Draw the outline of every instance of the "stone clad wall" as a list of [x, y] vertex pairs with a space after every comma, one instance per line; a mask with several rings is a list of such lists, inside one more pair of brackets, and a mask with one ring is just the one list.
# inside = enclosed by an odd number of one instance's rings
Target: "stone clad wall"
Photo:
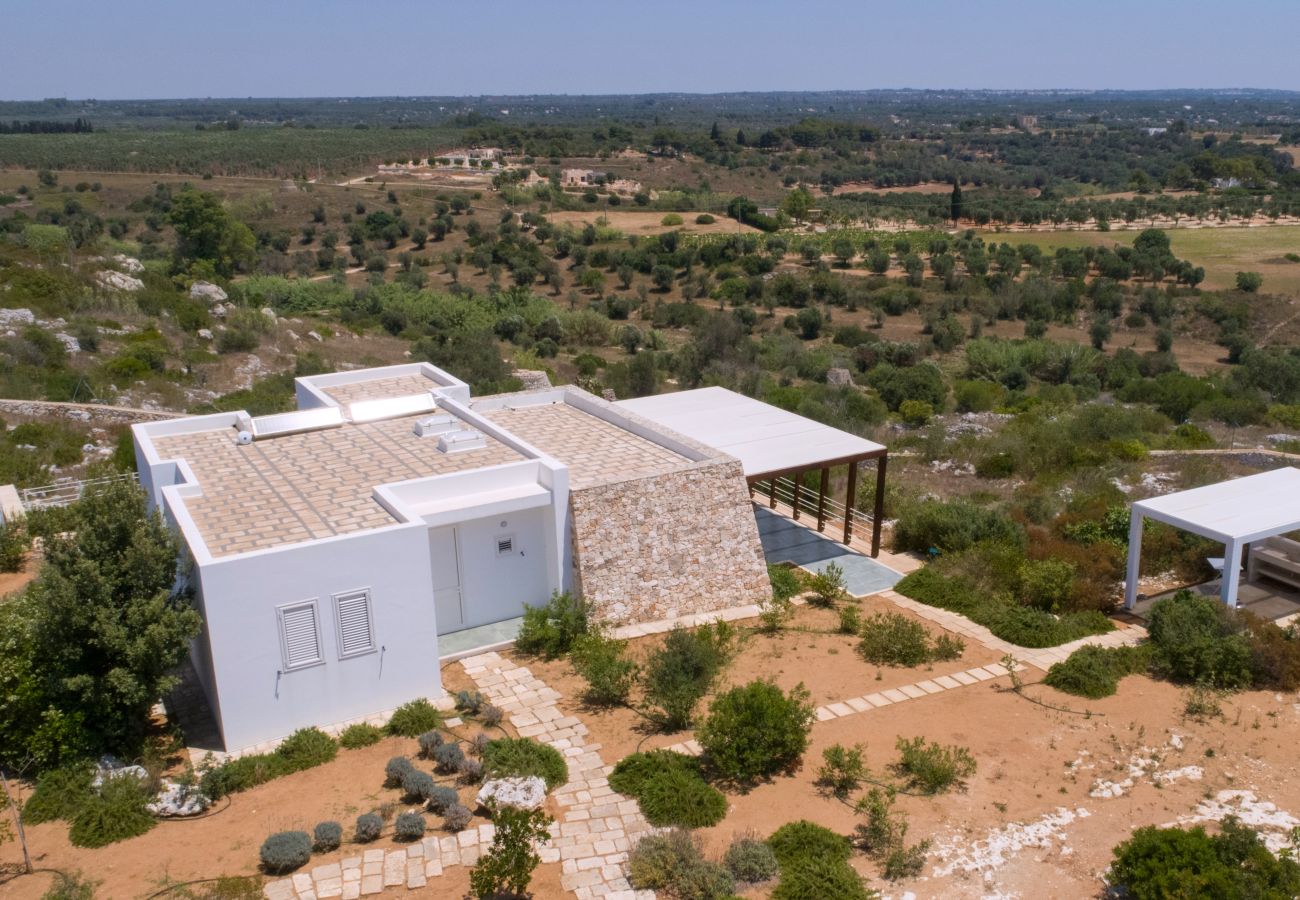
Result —
[[731, 459], [705, 462], [664, 475], [618, 481], [571, 492], [575, 582], [600, 619], [617, 624], [644, 622], [756, 603], [769, 596], [771, 590], [748, 490], [740, 463]]

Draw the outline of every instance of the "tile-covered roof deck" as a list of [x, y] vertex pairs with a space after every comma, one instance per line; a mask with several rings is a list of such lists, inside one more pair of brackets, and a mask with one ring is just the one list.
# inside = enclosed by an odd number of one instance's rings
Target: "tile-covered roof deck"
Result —
[[411, 374], [382, 378], [376, 378], [338, 385], [326, 386], [321, 388], [328, 396], [345, 408], [356, 402], [361, 401], [404, 396], [428, 392], [438, 387], [437, 383], [421, 374]]
[[416, 415], [361, 424], [349, 423], [339, 427], [280, 436], [240, 445], [234, 428], [152, 438], [161, 459], [185, 459], [204, 493], [184, 502], [214, 558], [396, 524], [396, 520], [372, 498], [376, 485], [503, 464], [525, 459], [522, 454], [487, 435], [485, 448], [451, 454], [439, 452], [437, 437], [418, 437], [411, 432]]
[[549, 456], [568, 466], [571, 488], [578, 489], [617, 479], [659, 475], [693, 464], [688, 458], [612, 423], [561, 401], [493, 409], [476, 410], [483, 416]]

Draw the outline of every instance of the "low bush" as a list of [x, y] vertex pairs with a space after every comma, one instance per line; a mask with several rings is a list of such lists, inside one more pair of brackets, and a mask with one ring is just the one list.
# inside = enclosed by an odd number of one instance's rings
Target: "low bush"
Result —
[[200, 788], [207, 797], [214, 800], [226, 795], [250, 789], [277, 778], [329, 762], [337, 756], [338, 743], [317, 728], [305, 728], [292, 733], [272, 753], [247, 755], [223, 763], [204, 772], [200, 780]]
[[298, 831], [286, 831], [270, 835], [261, 845], [259, 856], [263, 870], [272, 875], [284, 875], [302, 867], [310, 860], [312, 849], [312, 840], [306, 832]]
[[317, 824], [313, 831], [312, 850], [317, 853], [331, 852], [338, 849], [342, 842], [343, 830], [341, 824], [335, 821], [324, 821]]
[[727, 813], [727, 803], [723, 794], [711, 786], [697, 774], [670, 767], [657, 776], [646, 781], [636, 796], [645, 818], [653, 825], [662, 827], [671, 826], [690, 828], [708, 827], [719, 823]]
[[432, 776], [428, 773], [412, 769], [403, 777], [402, 788], [405, 799], [410, 803], [425, 802], [430, 798], [436, 785]]
[[716, 220], [713, 215], [706, 213], [701, 213], [696, 216], [695, 219], [696, 224], [706, 225], [713, 224]]
[[442, 744], [433, 750], [433, 756], [436, 771], [441, 774], [454, 774], [458, 772], [466, 760], [464, 752], [458, 744]]
[[956, 746], [944, 746], [918, 737], [910, 740], [899, 737], [896, 745], [901, 757], [894, 767], [897, 773], [906, 779], [909, 787], [927, 794], [935, 794], [943, 792], [973, 775], [977, 764], [967, 748]]
[[366, 723], [357, 723], [345, 728], [339, 737], [339, 744], [343, 747], [349, 749], [358, 749], [373, 745], [379, 742], [383, 736], [383, 730], [376, 726]]
[[934, 549], [946, 554], [956, 553], [981, 542], [1003, 542], [1018, 546], [1024, 543], [1024, 534], [1018, 525], [1003, 512], [974, 504], [968, 500], [947, 501], [932, 499], [905, 506], [900, 512], [894, 528], [894, 549], [901, 551], [910, 551], [925, 554]]
[[893, 791], [875, 787], [857, 805], [857, 811], [866, 816], [866, 822], [855, 827], [854, 843], [881, 864], [883, 877], [892, 880], [920, 875], [931, 842], [925, 841], [909, 847], [905, 841], [908, 825], [902, 814], [893, 812], [895, 796]]
[[9, 522], [0, 522], [0, 572], [13, 573], [20, 572], [31, 544], [31, 535], [19, 520]]
[[583, 699], [592, 705], [609, 706], [625, 704], [636, 679], [639, 668], [636, 663], [626, 656], [626, 641], [616, 640], [594, 630], [575, 641], [571, 656], [575, 670], [587, 683]]
[[1230, 816], [1222, 821], [1220, 834], [1210, 836], [1199, 826], [1188, 829], [1147, 827], [1139, 828], [1113, 851], [1114, 859], [1107, 879], [1113, 887], [1134, 900], [1162, 900], [1174, 897], [1300, 897], [1300, 864], [1289, 855], [1277, 857], [1270, 853], [1257, 833]]
[[679, 226], [683, 224], [683, 217], [677, 213], [667, 213], [661, 219], [661, 226]]
[[820, 857], [846, 862], [850, 856], [852, 847], [849, 839], [826, 828], [806, 820], [798, 820], [781, 825], [768, 839], [767, 843], [772, 849], [781, 867], [794, 866], [807, 859]]
[[472, 820], [473, 814], [469, 808], [459, 803], [455, 803], [444, 812], [443, 825], [446, 830], [453, 832], [458, 832], [466, 828]]
[[22, 808], [23, 820], [27, 825], [57, 820], [71, 821], [93, 792], [94, 767], [88, 765], [76, 765], [46, 771], [38, 777], [34, 791]]
[[657, 749], [628, 755], [617, 762], [609, 777], [610, 786], [620, 793], [633, 797], [638, 796], [648, 782], [671, 770], [680, 771], [703, 779], [702, 764], [698, 758], [666, 749]]
[[816, 606], [833, 607], [848, 597], [843, 569], [838, 564], [831, 562], [807, 579], [807, 585], [810, 592], [808, 602]]
[[422, 758], [431, 760], [435, 751], [444, 744], [444, 738], [440, 731], [434, 730], [422, 733], [418, 738], [419, 753]]
[[771, 584], [773, 597], [780, 599], [790, 599], [801, 593], [804, 588], [804, 580], [796, 569], [790, 566], [769, 564], [767, 568], [769, 579]]
[[311, 727], [300, 729], [292, 733], [276, 748], [275, 753], [284, 759], [292, 771], [298, 771], [324, 764], [336, 758], [338, 750], [337, 742], [318, 728]]
[[392, 735], [415, 738], [424, 733], [439, 728], [443, 719], [438, 710], [432, 706], [427, 699], [419, 698], [397, 707], [386, 726], [386, 731]]
[[407, 811], [398, 815], [394, 824], [394, 833], [397, 840], [405, 842], [412, 842], [422, 838], [426, 829], [425, 819], [420, 813]]
[[799, 760], [807, 746], [809, 733], [815, 714], [809, 693], [801, 683], [787, 694], [770, 681], [753, 681], [746, 685], [728, 690], [713, 701], [709, 714], [697, 732], [697, 740], [703, 748], [709, 765], [727, 779], [742, 783], [749, 783], [790, 767]]
[[146, 783], [131, 775], [123, 774], [105, 780], [97, 791], [92, 791], [72, 818], [68, 836], [70, 842], [77, 847], [97, 848], [146, 833], [154, 827], [156, 821], [147, 809], [151, 794]]
[[495, 813], [493, 842], [489, 850], [481, 856], [471, 872], [470, 880], [471, 890], [476, 897], [525, 897], [533, 872], [542, 860], [534, 847], [549, 838], [548, 827], [551, 821], [542, 810], [529, 810], [502, 808]]
[[859, 631], [862, 639], [858, 646], [858, 653], [868, 662], [880, 665], [912, 666], [958, 658], [964, 650], [964, 643], [945, 634], [934, 641], [923, 624], [899, 613], [888, 612], [874, 614], [861, 623]]
[[845, 605], [838, 608], [838, 624], [837, 629], [840, 634], [857, 635], [860, 631], [863, 624], [860, 610], [857, 606]]
[[549, 791], [568, 781], [567, 765], [562, 755], [552, 747], [527, 738], [501, 738], [488, 743], [484, 749], [482, 759], [485, 776], [491, 778], [538, 776], [543, 778]]
[[405, 757], [393, 757], [386, 763], [384, 786], [390, 788], [401, 787], [407, 775], [415, 770], [411, 760]]
[[723, 857], [723, 864], [738, 883], [755, 884], [767, 881], [775, 877], [779, 869], [776, 857], [770, 846], [763, 841], [748, 837], [741, 837], [733, 841]]
[[734, 894], [735, 884], [728, 870], [704, 857], [699, 841], [688, 832], [681, 830], [674, 830], [665, 833], [643, 837], [633, 849], [628, 860], [630, 882], [636, 890], [656, 890], [659, 895], [674, 900], [724, 900]]
[[763, 633], [771, 635], [779, 633], [794, 615], [794, 604], [789, 598], [774, 596], [759, 600], [759, 630]]
[[[95, 889], [98, 883], [90, 880], [80, 872], [69, 873], [58, 871], [54, 874], [53, 884], [41, 896], [41, 900], [95, 900]], [[260, 878], [256, 880], [260, 883]]]
[[856, 871], [845, 862], [822, 858], [809, 858], [791, 866], [782, 865], [780, 880], [771, 895], [771, 900], [826, 900], [831, 897], [840, 900], [870, 900], [880, 895], [866, 889]]
[[823, 765], [819, 768], [816, 784], [825, 788], [838, 797], [843, 798], [859, 788], [868, 775], [868, 771], [863, 759], [863, 745], [859, 744], [847, 748], [839, 744], [835, 744], [823, 750]]
[[553, 659], [563, 656], [571, 650], [576, 639], [588, 631], [588, 611], [585, 602], [566, 593], [556, 593], [546, 605], [541, 607], [526, 606], [523, 619], [515, 644], [516, 649], [523, 653]]
[[1148, 622], [1148, 632], [1153, 648], [1153, 663], [1157, 670], [1178, 681], [1209, 684], [1229, 689], [1248, 686], [1253, 682], [1251, 648], [1239, 619], [1216, 598], [1201, 596], [1185, 590], [1152, 605]]
[[482, 781], [484, 771], [482, 762], [476, 759], [466, 758], [461, 764], [458, 770], [458, 774], [462, 783], [469, 784], [475, 784]]
[[1133, 647], [1117, 647], [1109, 648], [1086, 646], [1075, 651], [1064, 661], [1051, 666], [1044, 679], [1044, 683], [1067, 694], [1095, 699], [1111, 696], [1116, 692], [1119, 679], [1127, 675], [1145, 671], [1150, 666], [1150, 653], [1148, 645]]
[[453, 806], [459, 802], [459, 797], [455, 789], [437, 784], [430, 792], [427, 798], [429, 810], [440, 815], [444, 814]]
[[461, 690], [457, 692], [454, 702], [457, 711], [470, 715], [477, 715], [488, 701], [482, 693], [478, 691]]
[[384, 821], [375, 813], [363, 813], [357, 817], [357, 824], [353, 835], [359, 844], [366, 844], [378, 839], [384, 828]]
[[734, 629], [726, 623], [719, 622], [689, 630], [679, 626], [670, 631], [661, 646], [651, 654], [645, 665], [643, 685], [650, 706], [649, 715], [654, 723], [663, 730], [676, 731], [688, 727], [693, 719], [695, 709], [729, 659], [734, 638]]

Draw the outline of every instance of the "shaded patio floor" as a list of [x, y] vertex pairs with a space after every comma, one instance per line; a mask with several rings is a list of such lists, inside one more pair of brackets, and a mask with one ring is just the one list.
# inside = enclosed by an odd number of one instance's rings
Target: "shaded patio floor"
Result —
[[785, 516], [756, 503], [754, 507], [756, 521], [765, 557], [769, 564], [792, 563], [818, 573], [831, 563], [835, 563], [844, 571], [847, 589], [852, 596], [866, 596], [892, 587], [902, 578], [901, 574], [866, 555]]
[[[1272, 580], [1262, 580], [1252, 583], [1242, 581], [1238, 590], [1238, 609], [1246, 610], [1268, 621], [1288, 620], [1300, 614], [1300, 592]], [[1140, 598], [1131, 612], [1143, 620], [1148, 618], [1152, 605], [1158, 601], [1172, 596], [1178, 591], [1169, 591], [1150, 597]], [[1218, 598], [1221, 590], [1221, 579], [1217, 578], [1186, 588], [1200, 595]]]

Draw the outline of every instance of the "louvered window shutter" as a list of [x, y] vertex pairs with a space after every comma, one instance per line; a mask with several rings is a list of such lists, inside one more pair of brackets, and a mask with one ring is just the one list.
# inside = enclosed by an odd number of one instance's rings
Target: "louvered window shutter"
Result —
[[284, 661], [286, 669], [293, 669], [314, 664], [321, 661], [320, 637], [315, 603], [307, 603], [295, 606], [281, 608], [280, 615], [284, 653]]
[[370, 604], [370, 595], [367, 590], [335, 596], [338, 631], [339, 655], [342, 658], [369, 652], [374, 649], [374, 643]]

